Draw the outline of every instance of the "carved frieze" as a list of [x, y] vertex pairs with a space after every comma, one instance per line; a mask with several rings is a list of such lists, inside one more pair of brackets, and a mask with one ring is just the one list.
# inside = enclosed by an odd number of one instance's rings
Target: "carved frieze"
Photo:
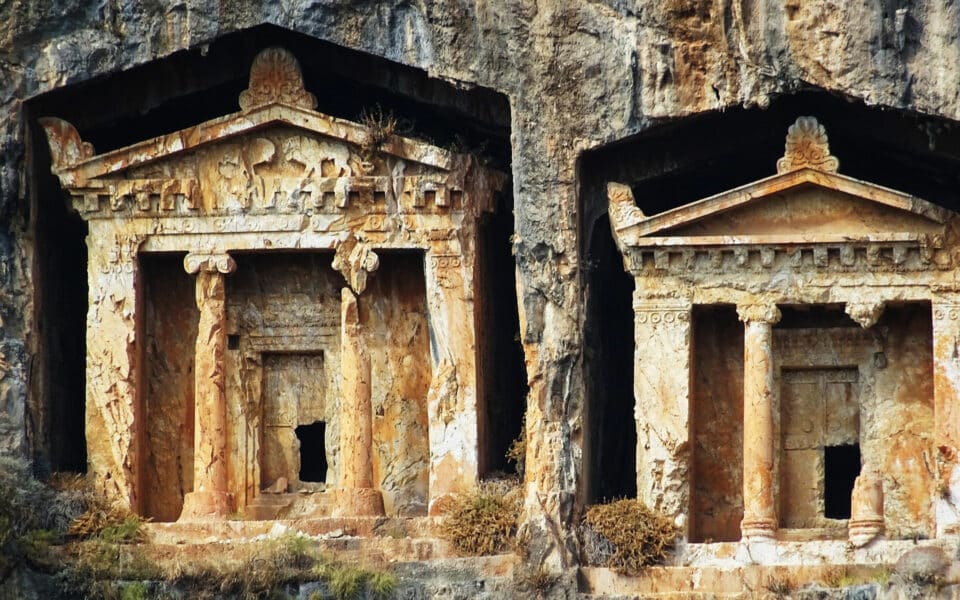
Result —
[[954, 262], [946, 251], [925, 252], [919, 242], [890, 244], [859, 244], [852, 242], [846, 245], [776, 246], [753, 245], [748, 247], [729, 246], [713, 247], [629, 247], [626, 252], [629, 259], [629, 269], [634, 275], [651, 274], [659, 272], [680, 274], [687, 273], [714, 274], [745, 272], [759, 273], [780, 271], [845, 273], [862, 272], [895, 272], [940, 271], [951, 268]]

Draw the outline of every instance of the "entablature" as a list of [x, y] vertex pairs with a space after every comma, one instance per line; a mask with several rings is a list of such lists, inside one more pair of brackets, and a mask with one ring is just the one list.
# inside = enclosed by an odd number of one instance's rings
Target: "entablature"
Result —
[[250, 87], [240, 95], [241, 111], [188, 128], [98, 155], [70, 124], [57, 118], [40, 119], [49, 140], [54, 171], [79, 215], [86, 221], [119, 220], [141, 229], [148, 222], [149, 235], [313, 230], [393, 232], [395, 238], [416, 234], [426, 242], [467, 227], [482, 213], [494, 210], [494, 194], [506, 180], [505, 174], [482, 166], [473, 156], [457, 154], [421, 141], [377, 131], [372, 127], [315, 112], [315, 98], [304, 90], [299, 67], [290, 52], [273, 47], [260, 53], [251, 68]]
[[809, 287], [855, 287], [882, 281], [891, 286], [919, 287], [931, 290], [938, 286], [952, 286], [960, 252], [955, 233], [957, 214], [911, 195], [839, 174], [839, 161], [830, 154], [825, 131], [812, 117], [800, 117], [788, 132], [785, 155], [777, 162], [778, 174], [650, 217], [637, 206], [629, 186], [611, 182], [608, 187], [610, 220], [615, 240], [623, 255], [625, 268], [637, 279], [638, 289], [667, 285], [698, 286], [713, 289], [773, 289], [795, 281]]

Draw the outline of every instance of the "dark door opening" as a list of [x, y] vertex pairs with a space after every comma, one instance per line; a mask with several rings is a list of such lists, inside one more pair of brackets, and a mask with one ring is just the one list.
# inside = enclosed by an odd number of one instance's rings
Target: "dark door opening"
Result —
[[327, 462], [325, 446], [325, 432], [326, 424], [322, 420], [308, 425], [301, 425], [296, 428], [296, 435], [300, 444], [300, 461], [299, 480], [305, 482], [326, 482]]
[[824, 499], [825, 517], [835, 519], [849, 519], [851, 515], [851, 497], [855, 480], [860, 473], [861, 465], [860, 449], [858, 444], [851, 445], [829, 446], [824, 447], [824, 461], [825, 465], [824, 476]]
[[586, 276], [590, 291], [586, 298], [585, 353], [588, 400], [585, 408], [586, 438], [584, 445], [584, 479], [582, 495], [585, 505], [620, 498], [636, 498], [636, 452], [637, 438], [633, 384], [634, 364], [634, 337], [632, 299], [634, 283], [632, 276], [623, 270], [623, 261], [615, 245], [607, 215], [598, 217], [593, 227], [589, 253], [586, 262], [591, 266]]

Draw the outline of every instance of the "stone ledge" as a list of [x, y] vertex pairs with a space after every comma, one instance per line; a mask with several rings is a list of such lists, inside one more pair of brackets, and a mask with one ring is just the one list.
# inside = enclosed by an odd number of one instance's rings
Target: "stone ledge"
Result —
[[936, 547], [951, 555], [956, 550], [960, 537], [946, 537], [934, 540], [878, 540], [860, 548], [855, 548], [845, 540], [797, 541], [771, 541], [747, 543], [735, 542], [688, 544], [681, 547], [675, 559], [676, 566], [685, 567], [734, 568], [749, 565], [800, 567], [825, 563], [839, 565], [852, 564], [868, 566], [892, 565], [905, 553], [918, 547]]

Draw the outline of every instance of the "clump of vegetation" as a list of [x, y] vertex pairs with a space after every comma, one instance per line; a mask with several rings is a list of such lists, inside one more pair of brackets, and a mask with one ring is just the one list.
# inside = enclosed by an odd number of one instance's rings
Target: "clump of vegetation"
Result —
[[188, 561], [177, 561], [166, 569], [163, 578], [172, 582], [192, 597], [200, 598], [218, 596], [225, 596], [241, 598], [257, 598], [290, 584], [300, 583], [318, 578], [317, 569], [323, 565], [322, 559], [313, 549], [309, 539], [299, 535], [290, 534], [277, 538], [235, 546], [231, 551], [218, 552], [210, 556], [191, 557]]
[[526, 426], [524, 417], [524, 422], [517, 438], [512, 441], [504, 457], [516, 466], [516, 471], [519, 478], [522, 482], [525, 472], [526, 442]]
[[764, 582], [763, 586], [770, 596], [778, 600], [783, 600], [789, 598], [793, 590], [793, 584], [789, 580], [773, 577], [771, 577]]
[[607, 566], [623, 574], [634, 575], [647, 566], [661, 563], [674, 546], [679, 530], [667, 517], [650, 509], [639, 500], [625, 499], [592, 506], [587, 510], [582, 529], [588, 562], [597, 566]]
[[68, 524], [83, 508], [76, 494], [61, 493], [40, 482], [33, 477], [29, 463], [19, 459], [0, 455], [0, 581], [6, 578], [13, 569], [22, 564], [45, 570], [51, 569], [53, 560], [49, 547], [60, 541], [66, 533]]
[[327, 568], [324, 579], [328, 582], [331, 592], [336, 600], [360, 600], [366, 598], [373, 600], [387, 600], [393, 596], [397, 586], [396, 578], [390, 573], [383, 571], [376, 571], [361, 567], [339, 564]]
[[475, 493], [457, 495], [448, 505], [440, 529], [441, 536], [451, 542], [459, 553], [466, 555], [489, 555], [510, 551], [514, 544], [522, 502], [521, 491], [515, 480], [501, 480], [483, 483]]
[[883, 585], [887, 584], [891, 575], [891, 570], [886, 567], [869, 568], [860, 566], [853, 568], [848, 565], [838, 565], [826, 569], [820, 578], [820, 582], [824, 587], [840, 589], [868, 583], [877, 583]]
[[112, 598], [131, 593], [116, 585], [117, 581], [147, 581], [163, 579], [163, 573], [159, 566], [150, 558], [140, 544], [119, 543], [98, 538], [73, 542], [66, 547], [61, 569], [56, 576], [59, 586], [64, 593], [81, 595], [85, 597], [97, 597]]
[[215, 553], [200, 556], [149, 547], [142, 518], [96, 494], [82, 476], [54, 476], [45, 484], [35, 480], [26, 461], [0, 456], [0, 582], [19, 566], [52, 573], [61, 592], [70, 596], [116, 600], [138, 600], [156, 596], [167, 582], [191, 598], [273, 598], [293, 584], [322, 580], [337, 600], [385, 600], [393, 596], [397, 583], [392, 573], [332, 561], [320, 555], [310, 539], [299, 534], [248, 543], [224, 545]]
[[406, 135], [412, 128], [411, 124], [396, 117], [392, 111], [384, 111], [380, 104], [370, 108], [364, 108], [360, 115], [359, 120], [366, 130], [366, 138], [361, 142], [360, 153], [362, 160], [369, 163], [375, 154], [380, 151], [389, 138], [394, 135]]
[[100, 537], [105, 541], [117, 543], [133, 543], [145, 541], [142, 526], [144, 520], [133, 514], [129, 510], [96, 495], [90, 494], [85, 510], [72, 521], [68, 529], [68, 536], [80, 540]]
[[538, 599], [546, 598], [549, 593], [557, 583], [559, 579], [559, 575], [551, 572], [542, 565], [538, 567], [526, 566], [519, 566], [514, 572], [514, 581], [518, 589], [527, 593], [530, 597]]

